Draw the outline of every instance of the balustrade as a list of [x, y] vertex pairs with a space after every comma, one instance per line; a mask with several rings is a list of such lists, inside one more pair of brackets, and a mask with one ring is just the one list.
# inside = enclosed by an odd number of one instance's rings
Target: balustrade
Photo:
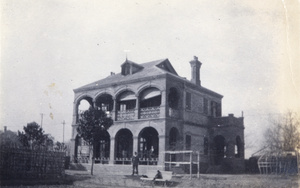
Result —
[[118, 121], [127, 120], [133, 120], [135, 116], [135, 110], [133, 109], [129, 109], [131, 110], [118, 111], [117, 114], [117, 119]]
[[152, 107], [142, 108], [140, 110], [140, 119], [156, 118], [158, 118], [160, 114], [160, 107], [158, 106], [154, 107]]

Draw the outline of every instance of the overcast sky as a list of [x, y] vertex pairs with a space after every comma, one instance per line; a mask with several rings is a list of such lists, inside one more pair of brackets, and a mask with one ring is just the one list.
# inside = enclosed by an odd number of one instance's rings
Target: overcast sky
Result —
[[6, 126], [13, 131], [22, 130], [23, 126], [32, 121], [41, 122], [41, 113], [43, 113], [43, 128], [57, 140], [62, 141], [62, 120], [66, 121], [65, 140], [70, 139], [74, 96], [73, 89], [106, 77], [112, 72], [120, 73], [120, 65], [125, 61], [127, 49], [128, 59], [137, 63], [142, 63], [167, 57], [179, 75], [191, 79], [189, 61], [196, 55], [202, 63], [201, 74], [201, 82], [203, 86], [223, 95], [223, 115], [230, 113], [240, 116], [244, 112], [245, 122], [246, 145], [256, 145], [246, 151], [247, 156], [259, 149], [263, 133], [267, 125], [269, 116], [285, 112], [288, 108], [299, 112], [300, 105], [299, 88], [300, 84], [299, 51], [299, 1], [293, 0], [288, 4], [283, 0], [236, 0], [214, 1], [209, 0], [193, 1], [166, 0], [148, 1], [144, 0], [128, 1], [75, 1], [63, 0], [35, 1], [1, 0], [1, 7], [1, 116], [1, 129]]

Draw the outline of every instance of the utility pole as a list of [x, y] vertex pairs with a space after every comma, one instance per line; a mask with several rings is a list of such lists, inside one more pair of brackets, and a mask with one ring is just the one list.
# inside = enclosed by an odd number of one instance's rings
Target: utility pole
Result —
[[64, 143], [64, 129], [65, 125], [65, 121], [64, 119], [62, 123], [63, 125], [63, 145]]
[[40, 116], [41, 114], [41, 127], [42, 129], [43, 119], [43, 115], [45, 114], [41, 113]]

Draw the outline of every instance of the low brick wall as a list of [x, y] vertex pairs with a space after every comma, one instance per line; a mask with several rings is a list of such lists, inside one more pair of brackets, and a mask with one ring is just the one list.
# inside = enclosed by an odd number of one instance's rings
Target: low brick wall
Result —
[[65, 172], [64, 167], [64, 153], [62, 152], [47, 151], [41, 150], [34, 150], [15, 148], [0, 148], [0, 180], [33, 180], [37, 181], [44, 180], [58, 179], [64, 177]]

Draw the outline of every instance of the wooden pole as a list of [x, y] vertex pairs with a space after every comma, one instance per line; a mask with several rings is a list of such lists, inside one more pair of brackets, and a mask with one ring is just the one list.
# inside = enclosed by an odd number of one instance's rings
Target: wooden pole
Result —
[[190, 154], [190, 179], [192, 179], [192, 151]]
[[200, 154], [201, 153], [197, 152], [197, 167], [198, 171], [197, 174], [197, 178], [201, 177], [200, 176]]

